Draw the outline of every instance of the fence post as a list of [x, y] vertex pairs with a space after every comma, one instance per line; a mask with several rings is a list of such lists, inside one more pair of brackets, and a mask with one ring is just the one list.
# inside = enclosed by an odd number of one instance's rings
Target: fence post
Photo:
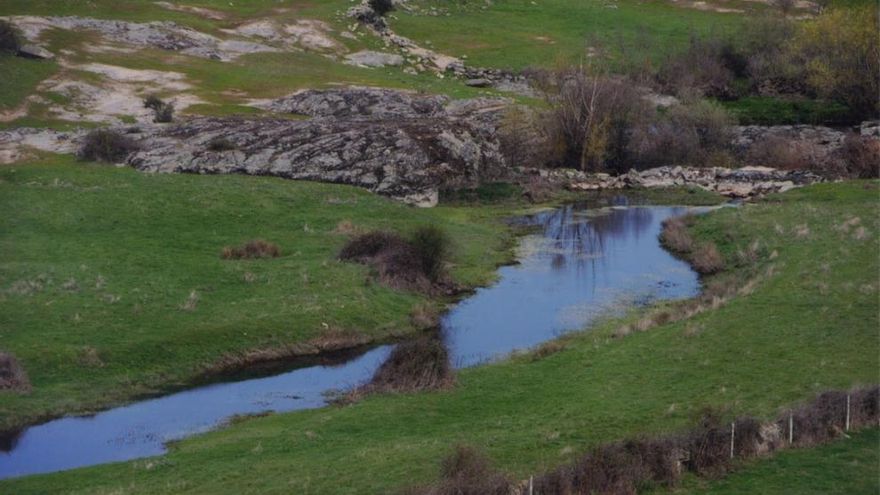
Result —
[[735, 436], [735, 421], [731, 423], [731, 432], [730, 453], [730, 458], [732, 459], [734, 458]]
[[533, 495], [533, 476], [530, 476], [529, 481], [528, 495]]
[[845, 430], [848, 431], [850, 430], [851, 415], [850, 414], [850, 394], [847, 394], [846, 401], [846, 413]]
[[789, 418], [789, 444], [790, 446], [793, 442], [793, 413], [790, 413]]

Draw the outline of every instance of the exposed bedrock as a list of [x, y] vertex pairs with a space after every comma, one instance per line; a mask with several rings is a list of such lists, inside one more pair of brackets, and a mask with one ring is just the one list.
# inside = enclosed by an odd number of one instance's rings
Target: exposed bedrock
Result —
[[269, 107], [277, 111], [311, 115], [309, 121], [274, 118], [197, 118], [172, 126], [144, 132], [139, 139], [143, 147], [128, 158], [128, 163], [142, 171], [216, 174], [235, 173], [262, 175], [354, 185], [419, 206], [436, 205], [439, 188], [471, 185], [502, 177], [506, 169], [495, 134], [494, 113], [499, 106], [499, 100], [487, 99], [449, 104], [445, 98], [382, 90], [354, 89], [348, 90], [307, 91], [270, 103]]

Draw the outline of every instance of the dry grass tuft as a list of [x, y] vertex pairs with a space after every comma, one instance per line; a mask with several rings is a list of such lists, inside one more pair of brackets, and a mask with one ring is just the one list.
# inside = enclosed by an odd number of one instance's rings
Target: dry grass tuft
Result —
[[418, 329], [424, 330], [438, 327], [440, 323], [440, 313], [437, 307], [433, 304], [426, 302], [420, 302], [415, 305], [412, 310], [410, 316], [410, 320], [414, 327]]
[[795, 226], [794, 233], [797, 238], [804, 238], [809, 236], [811, 231], [807, 224], [800, 224]]
[[0, 351], [0, 392], [7, 391], [22, 392], [26, 392], [31, 389], [31, 385], [25, 372], [15, 356], [8, 352]]
[[551, 355], [564, 351], [567, 347], [565, 343], [559, 340], [551, 340], [541, 344], [530, 353], [532, 361], [537, 361], [545, 358]]
[[100, 368], [105, 366], [105, 362], [101, 359], [99, 351], [95, 348], [91, 346], [85, 346], [79, 351], [78, 361], [80, 365], [93, 368]]
[[241, 246], [233, 247], [224, 247], [221, 253], [221, 258], [226, 259], [251, 259], [274, 258], [281, 256], [281, 249], [274, 243], [259, 239], [249, 241]]
[[200, 298], [196, 290], [192, 290], [186, 300], [178, 307], [183, 311], [190, 312], [194, 311], [197, 307]]
[[725, 266], [724, 259], [714, 243], [708, 242], [699, 245], [692, 253], [690, 260], [692, 265], [695, 270], [702, 275], [706, 275], [716, 273], [722, 270]]
[[346, 219], [338, 222], [332, 233], [340, 235], [351, 236], [355, 236], [364, 234], [364, 229], [355, 225], [352, 221]]
[[663, 228], [660, 235], [661, 244], [672, 252], [681, 253], [690, 253], [694, 247], [694, 242], [688, 230], [688, 226], [692, 220], [692, 217], [685, 216], [668, 219], [663, 222]]

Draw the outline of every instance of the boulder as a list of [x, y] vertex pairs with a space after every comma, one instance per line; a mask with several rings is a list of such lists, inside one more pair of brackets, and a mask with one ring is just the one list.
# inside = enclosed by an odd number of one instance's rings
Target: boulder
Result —
[[345, 57], [347, 63], [352, 65], [375, 68], [390, 66], [399, 66], [404, 63], [404, 59], [401, 55], [389, 53], [368, 50], [364, 50], [350, 54]]
[[20, 46], [17, 54], [21, 57], [35, 59], [52, 59], [56, 56], [46, 49], [37, 45], [31, 44], [25, 44]]

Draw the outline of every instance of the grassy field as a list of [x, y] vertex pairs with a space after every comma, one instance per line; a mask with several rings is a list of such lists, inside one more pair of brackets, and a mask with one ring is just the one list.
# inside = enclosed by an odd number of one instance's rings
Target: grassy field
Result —
[[[664, 55], [683, 48], [693, 34], [734, 32], [748, 20], [741, 14], [725, 14], [680, 7], [668, 2], [655, 0], [644, 2], [625, 0], [610, 3], [597, 1], [547, 0], [536, 2], [528, 0], [504, 0], [493, 2], [491, 8], [478, 1], [452, 2], [421, 0], [413, 3], [423, 8], [418, 14], [396, 13], [392, 24], [397, 32], [450, 55], [467, 57], [468, 62], [477, 66], [500, 67], [519, 69], [531, 66], [550, 67], [560, 63], [584, 63], [590, 47], [596, 50], [607, 49], [615, 66], [630, 66], [659, 61]], [[441, 15], [425, 15], [423, 10], [432, 7], [441, 8]], [[743, 2], [732, 2], [738, 5], [749, 5]]]
[[53, 62], [44, 62], [25, 59], [6, 54], [0, 53], [0, 71], [4, 72], [0, 82], [0, 111], [15, 109], [29, 94], [33, 93], [39, 83], [46, 78], [52, 75], [57, 69], [57, 64]]
[[[20, 494], [54, 492], [81, 493], [385, 493], [410, 483], [436, 480], [441, 459], [459, 442], [483, 447], [498, 466], [518, 478], [564, 463], [592, 445], [634, 435], [676, 431], [687, 427], [705, 406], [717, 408], [727, 416], [744, 413], [767, 417], [822, 390], [876, 382], [878, 346], [878, 222], [876, 181], [818, 185], [734, 209], [722, 209], [700, 218], [693, 230], [699, 238], [715, 240], [727, 260], [728, 275], [774, 272], [729, 303], [689, 319], [618, 339], [612, 336], [621, 323], [609, 321], [587, 332], [563, 338], [563, 351], [537, 360], [528, 355], [460, 372], [458, 386], [447, 392], [372, 397], [354, 405], [258, 418], [176, 444], [168, 455], [159, 458], [0, 482], [0, 490]], [[847, 478], [845, 488], [856, 490], [865, 486], [862, 479]]]
[[772, 458], [759, 460], [741, 466], [733, 473], [716, 481], [707, 482], [693, 478], [688, 480], [676, 493], [688, 493], [712, 495], [742, 495], [759, 493], [768, 495], [787, 494], [814, 495], [847, 494], [876, 495], [880, 490], [877, 473], [880, 462], [880, 430], [875, 428], [853, 434], [851, 439], [842, 439], [827, 445], [810, 449], [786, 451], [779, 453]]
[[[0, 167], [0, 204], [6, 213], [0, 221], [0, 341], [4, 350], [15, 353], [23, 362], [35, 389], [28, 395], [0, 394], [0, 429], [48, 415], [89, 410], [172, 387], [190, 380], [199, 369], [228, 353], [247, 349], [281, 347], [321, 336], [330, 329], [381, 339], [414, 331], [408, 317], [415, 306], [425, 303], [421, 296], [393, 291], [367, 282], [367, 269], [333, 259], [347, 237], [333, 231], [345, 219], [360, 227], [405, 231], [433, 222], [445, 228], [456, 241], [453, 276], [464, 285], [483, 284], [492, 279], [495, 266], [507, 259], [511, 236], [492, 211], [460, 208], [414, 209], [356, 188], [276, 179], [235, 176], [147, 175], [130, 169], [75, 162], [71, 157], [48, 157], [37, 162]], [[238, 245], [258, 237], [280, 244], [283, 255], [275, 260], [221, 261], [219, 254], [223, 246]], [[194, 292], [199, 301], [192, 311], [180, 309]]]

